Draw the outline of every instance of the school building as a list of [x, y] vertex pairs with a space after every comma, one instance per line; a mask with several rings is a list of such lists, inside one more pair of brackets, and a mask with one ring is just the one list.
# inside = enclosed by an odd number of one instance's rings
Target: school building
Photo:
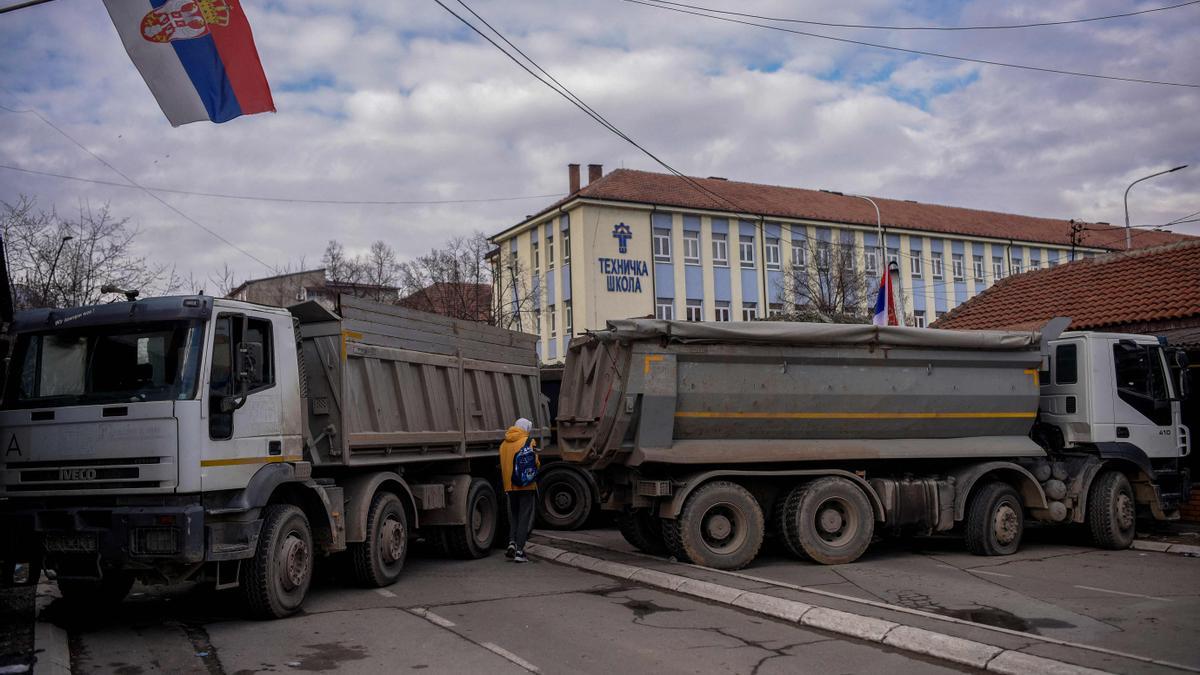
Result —
[[[608, 319], [649, 316], [687, 321], [741, 321], [790, 315], [811, 301], [797, 280], [817, 280], [809, 286], [821, 289], [852, 277], [863, 281], [859, 288], [874, 289], [888, 262], [898, 265], [900, 307], [909, 325], [924, 326], [1004, 277], [1126, 247], [1124, 229], [1101, 223], [1085, 223], [823, 191], [621, 169], [604, 175], [601, 165], [588, 165], [588, 184], [580, 185], [579, 165], [568, 165], [569, 195], [492, 237], [496, 311], [502, 325], [540, 335], [539, 352], [544, 363], [560, 362], [571, 335], [604, 327]], [[1183, 236], [1139, 228], [1132, 239], [1134, 249], [1172, 243]], [[859, 292], [849, 300], [865, 308], [875, 300], [870, 292]]]

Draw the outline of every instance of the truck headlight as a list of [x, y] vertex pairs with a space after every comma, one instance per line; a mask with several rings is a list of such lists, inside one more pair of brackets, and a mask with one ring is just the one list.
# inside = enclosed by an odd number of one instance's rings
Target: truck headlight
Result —
[[156, 555], [173, 554], [179, 552], [178, 532], [177, 528], [135, 528], [133, 536], [134, 553], [142, 555]]

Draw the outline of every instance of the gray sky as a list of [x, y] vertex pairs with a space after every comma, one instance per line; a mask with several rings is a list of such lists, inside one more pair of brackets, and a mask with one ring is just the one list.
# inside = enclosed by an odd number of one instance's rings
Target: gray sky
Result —
[[[326, 241], [335, 237], [355, 252], [382, 238], [407, 258], [474, 229], [497, 232], [566, 193], [568, 162], [660, 170], [654, 163], [526, 74], [429, 0], [371, 3], [334, 0], [243, 1], [279, 112], [171, 129], [127, 56], [100, 0], [61, 0], [0, 16], [0, 106], [34, 109], [147, 187], [292, 198], [375, 200], [448, 200], [556, 195], [515, 201], [423, 206], [330, 206], [246, 201], [164, 194], [163, 199], [271, 265], [317, 265]], [[469, 4], [609, 120], [685, 173], [1056, 217], [1123, 223], [1122, 193], [1131, 180], [1179, 164], [1200, 164], [1200, 90], [1071, 77], [902, 54], [687, 16], [617, 0], [525, 0]], [[1200, 4], [1125, 19], [1019, 30], [939, 32], [792, 27], [835, 36], [992, 60], [1152, 80], [1200, 83]], [[0, 170], [0, 201], [26, 194], [61, 212], [103, 204], [142, 227], [144, 253], [203, 278], [226, 262], [242, 277], [266, 275], [267, 270], [136, 190]], [[937, 25], [997, 24], [1081, 18], [1162, 6], [1172, 2], [1061, 1], [966, 2], [870, 0], [848, 3], [695, 0], [695, 4], [775, 16], [850, 23]], [[123, 180], [33, 116], [0, 111], [0, 165], [107, 181]], [[1200, 165], [1134, 187], [1129, 203], [1134, 224], [1160, 224], [1200, 210]], [[1200, 233], [1195, 222], [1176, 231]]]

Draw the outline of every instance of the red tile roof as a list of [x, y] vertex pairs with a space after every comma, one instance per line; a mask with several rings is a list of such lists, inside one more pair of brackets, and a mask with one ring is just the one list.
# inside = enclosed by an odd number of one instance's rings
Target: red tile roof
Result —
[[[861, 199], [815, 190], [741, 182], [715, 178], [692, 178], [703, 190], [675, 175], [618, 168], [540, 212], [538, 217], [577, 198], [585, 198], [721, 211], [779, 217], [876, 226], [875, 211], [870, 204]], [[884, 226], [949, 234], [1018, 240], [1070, 246], [1070, 221], [873, 197], [878, 205]], [[1088, 223], [1081, 244], [1089, 248], [1124, 249], [1124, 228]], [[1184, 235], [1142, 229], [1134, 231], [1134, 248], [1160, 245], [1187, 239]]]
[[934, 324], [937, 328], [966, 329], [1005, 328], [1036, 328], [1055, 316], [1071, 316], [1073, 329], [1092, 329], [1130, 324], [1200, 317], [1200, 238], [1155, 248], [1108, 254], [1047, 269], [1020, 274], [1000, 280], [995, 285], [950, 311]]
[[399, 300], [397, 304], [409, 308], [465, 320], [487, 322], [491, 317], [492, 285], [461, 282], [436, 282]]

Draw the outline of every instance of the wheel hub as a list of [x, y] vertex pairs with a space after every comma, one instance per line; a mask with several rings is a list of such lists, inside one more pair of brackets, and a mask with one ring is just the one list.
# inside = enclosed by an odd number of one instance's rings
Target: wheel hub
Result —
[[1001, 544], [1010, 544], [1017, 538], [1019, 526], [1018, 517], [1015, 510], [1009, 504], [1005, 504], [997, 508], [994, 519], [994, 530], [997, 541]]
[[554, 507], [560, 511], [564, 512], [570, 510], [573, 505], [573, 499], [571, 494], [565, 491], [558, 491], [552, 495], [552, 502]]
[[381, 535], [381, 545], [384, 561], [387, 563], [394, 563], [401, 559], [404, 547], [404, 528], [398, 521], [393, 518], [389, 518], [384, 524]]
[[1122, 530], [1126, 530], [1134, 526], [1135, 517], [1133, 503], [1128, 494], [1122, 493], [1117, 496], [1115, 513], [1117, 518], [1117, 524]]
[[732, 533], [732, 524], [729, 518], [722, 514], [717, 514], [712, 516], [707, 520], [706, 525], [708, 536], [719, 541], [726, 538]]
[[840, 531], [844, 523], [843, 515], [837, 509], [831, 508], [826, 508], [821, 512], [818, 520], [819, 526], [823, 531], [830, 534], [834, 534]]
[[292, 533], [286, 538], [281, 547], [279, 560], [280, 568], [280, 579], [285, 590], [290, 591], [300, 587], [304, 582], [307, 576], [310, 562], [308, 547], [302, 539]]

